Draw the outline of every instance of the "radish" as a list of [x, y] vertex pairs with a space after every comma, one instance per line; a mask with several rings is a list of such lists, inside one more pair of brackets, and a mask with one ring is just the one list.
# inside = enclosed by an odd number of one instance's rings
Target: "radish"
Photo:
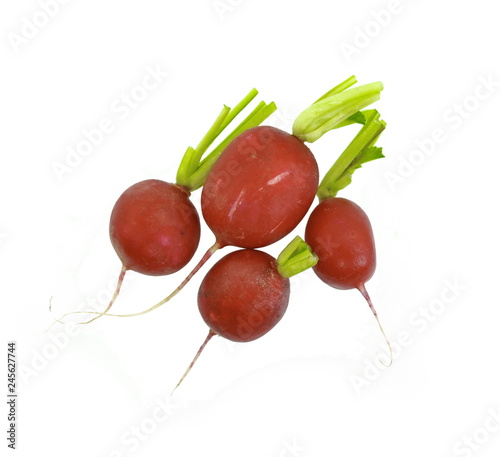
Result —
[[219, 248], [230, 245], [245, 248], [258, 248], [270, 245], [281, 239], [293, 230], [306, 214], [314, 199], [319, 180], [319, 174], [317, 162], [308, 147], [296, 137], [274, 127], [261, 126], [246, 131], [232, 142], [224, 152], [209, 174], [202, 191], [201, 203], [204, 220], [216, 236], [216, 243]]
[[379, 112], [369, 109], [365, 114], [365, 125], [324, 177], [317, 192], [320, 202], [311, 213], [306, 226], [305, 239], [319, 259], [313, 270], [320, 279], [330, 286], [339, 289], [358, 289], [366, 300], [375, 318], [388, 346], [390, 354], [389, 366], [392, 362], [392, 349], [365, 286], [366, 282], [373, 276], [376, 266], [376, 253], [373, 232], [368, 216], [357, 204], [347, 199], [336, 197], [337, 192], [347, 186], [351, 181], [353, 171], [366, 162], [383, 157], [381, 149], [373, 146], [385, 127], [385, 122], [379, 119]]
[[123, 265], [123, 270], [131, 270], [148, 275], [166, 275], [174, 273], [186, 265], [193, 256], [197, 248], [200, 236], [200, 221], [196, 209], [189, 199], [190, 192], [187, 188], [174, 184], [155, 179], [149, 179], [137, 183], [128, 188], [119, 198], [115, 204], [111, 214], [109, 231], [111, 242]]
[[200, 286], [198, 293], [198, 308], [203, 319], [209, 328], [208, 335], [176, 387], [177, 388], [191, 369], [205, 347], [212, 337], [218, 335], [234, 342], [247, 342], [255, 340], [269, 332], [281, 320], [288, 306], [290, 293], [290, 277], [316, 264], [317, 257], [300, 237], [295, 237], [276, 259], [263, 251], [248, 249], [234, 251], [220, 259], [207, 273]]
[[254, 89], [233, 109], [225, 106], [213, 125], [196, 148], [188, 148], [179, 167], [175, 184], [155, 179], [144, 180], [133, 185], [124, 191], [115, 204], [111, 214], [109, 232], [112, 245], [122, 263], [121, 271], [115, 291], [106, 309], [95, 317], [84, 323], [89, 323], [107, 313], [117, 298], [127, 270], [132, 270], [142, 274], [157, 276], [175, 273], [185, 266], [192, 258], [198, 246], [200, 237], [200, 220], [196, 209], [189, 198], [191, 192], [202, 187], [210, 169], [227, 145], [236, 137], [247, 129], [257, 126], [277, 108], [274, 103], [267, 105], [262, 101], [233, 132], [201, 161], [202, 157], [213, 142], [229, 124], [250, 102], [259, 93]]
[[[312, 153], [304, 142], [314, 142], [329, 130], [365, 120], [359, 110], [379, 99], [383, 85], [377, 82], [350, 89], [357, 81], [353, 76], [329, 91], [300, 114], [294, 121], [293, 135], [271, 126], [259, 126], [245, 130], [228, 145], [207, 174], [202, 191], [201, 202], [203, 217], [215, 236], [215, 242], [207, 251], [195, 267], [172, 293], [155, 305], [141, 312], [124, 315], [113, 315], [119, 317], [129, 317], [145, 314], [163, 305], [176, 295], [217, 250], [226, 246], [249, 248], [259, 248], [267, 246], [281, 239], [292, 231], [304, 217], [312, 204], [318, 187], [319, 176], [317, 163]], [[185, 158], [181, 164], [181, 169], [189, 167], [189, 159]], [[215, 162], [209, 156], [202, 164]], [[196, 171], [192, 176], [197, 177]]]

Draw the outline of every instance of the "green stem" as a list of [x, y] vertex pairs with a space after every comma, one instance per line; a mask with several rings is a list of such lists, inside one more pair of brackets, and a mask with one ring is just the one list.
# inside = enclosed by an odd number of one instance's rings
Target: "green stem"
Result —
[[322, 96], [308, 108], [301, 113], [295, 120], [293, 126], [293, 134], [300, 139], [311, 143], [319, 139], [322, 135], [331, 130], [355, 121], [344, 123], [361, 110], [379, 99], [383, 86], [382, 82], [377, 82], [349, 89], [356, 82], [356, 78], [352, 76]]
[[325, 99], [331, 96], [342, 92], [357, 83], [357, 78], [353, 75], [332, 89], [327, 92], [314, 102], [315, 103], [316, 103]]
[[346, 187], [351, 181], [352, 173], [364, 163], [379, 158], [383, 157], [381, 148], [375, 148], [374, 146], [387, 124], [380, 118], [380, 114], [375, 110], [367, 110], [364, 113], [366, 119], [365, 124], [348, 146], [325, 175], [318, 188], [317, 195], [321, 201], [327, 198], [335, 197], [338, 191]]
[[202, 139], [196, 148], [197, 149], [193, 149], [189, 163], [189, 174], [192, 174], [197, 168], [197, 166], [200, 161], [202, 156], [210, 146], [213, 142], [220, 134], [224, 127], [225, 121], [228, 117], [231, 112], [231, 109], [225, 105], [214, 123], [207, 133]]
[[310, 268], [317, 264], [319, 258], [312, 251], [308, 244], [298, 236], [297, 236], [285, 247], [278, 257], [277, 261], [279, 274], [285, 278], [289, 278]]
[[232, 109], [224, 105], [220, 114], [200, 142], [196, 148], [188, 147], [178, 168], [176, 180], [177, 184], [186, 187], [191, 191], [202, 187], [209, 172], [212, 166], [230, 141], [247, 129], [260, 125], [272, 112], [276, 110], [274, 103], [267, 105], [262, 101], [245, 120], [203, 160], [201, 159], [212, 144], [233, 120], [255, 97], [258, 93], [257, 89], [253, 89]]
[[193, 173], [189, 179], [189, 187], [191, 190], [195, 190], [203, 186], [207, 176], [214, 164], [230, 142], [239, 135], [249, 129], [258, 126], [274, 112], [277, 108], [273, 101], [269, 105], [261, 101], [253, 112], [235, 128], [231, 134], [230, 134], [204, 159], [200, 163], [197, 170]]

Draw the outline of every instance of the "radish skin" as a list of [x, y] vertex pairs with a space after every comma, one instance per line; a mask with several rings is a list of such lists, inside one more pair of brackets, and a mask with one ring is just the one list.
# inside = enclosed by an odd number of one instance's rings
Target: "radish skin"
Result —
[[261, 126], [246, 131], [232, 142], [226, 149], [210, 172], [203, 188], [201, 201], [203, 217], [221, 246], [229, 245], [245, 248], [260, 248], [274, 243], [290, 233], [304, 217], [313, 202], [319, 182], [319, 173], [317, 163], [310, 149], [294, 136], [274, 127]]
[[127, 189], [120, 197], [115, 204], [111, 214], [109, 231], [111, 242], [124, 267], [142, 274], [156, 276], [167, 275], [177, 272], [190, 261], [197, 249], [201, 231], [200, 220], [196, 209], [189, 199], [190, 194], [188, 190], [177, 185], [154, 179], [150, 179], [135, 184]]

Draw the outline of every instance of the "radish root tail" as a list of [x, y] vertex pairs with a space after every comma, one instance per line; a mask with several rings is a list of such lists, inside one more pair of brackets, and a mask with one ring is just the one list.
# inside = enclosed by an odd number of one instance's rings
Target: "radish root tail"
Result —
[[379, 353], [378, 356], [380, 363], [386, 367], [391, 367], [393, 360], [393, 351], [390, 343], [381, 324], [377, 313], [373, 305], [370, 297], [363, 283], [357, 288], [361, 293], [367, 302], [376, 320], [380, 330], [384, 338], [389, 350], [389, 362], [388, 364], [383, 361]]
[[103, 316], [104, 315], [106, 315], [109, 310], [112, 306], [119, 294], [121, 289], [127, 268], [123, 265], [120, 273], [115, 291], [107, 307], [104, 311], [104, 312], [98, 314], [98, 315], [87, 321], [79, 323], [81, 325], [88, 324]]
[[[209, 248], [202, 258], [189, 274], [173, 292], [155, 305], [143, 311], [135, 313], [125, 314], [114, 314], [108, 312], [116, 296], [113, 297], [105, 312], [87, 311], [76, 311], [67, 313], [56, 319], [49, 327], [47, 331], [55, 324], [58, 322], [63, 324], [62, 319], [70, 315], [79, 314], [98, 315], [89, 321], [79, 323], [82, 324], [87, 324], [102, 316], [119, 317], [134, 317], [146, 314], [158, 308], [169, 301], [183, 289], [184, 287], [218, 249], [224, 246], [218, 242], [215, 242], [213, 246]], [[118, 296], [119, 289], [114, 293]]]
[[[83, 322], [77, 323], [80, 325], [87, 324], [95, 320], [104, 315], [109, 315], [108, 312], [111, 307], [118, 296], [120, 292], [124, 279], [127, 269], [123, 264], [122, 266], [115, 291], [107, 307], [104, 312], [82, 311], [76, 311], [63, 314], [62, 316], [58, 318], [56, 317], [53, 323], [46, 329], [45, 334], [57, 323], [63, 324], [65, 323], [62, 319], [70, 315], [77, 314], [93, 314], [97, 315], [93, 319]], [[52, 315], [52, 296], [49, 302], [49, 310]]]
[[174, 392], [179, 386], [188, 374], [201, 354], [205, 347], [211, 339], [216, 333], [211, 330], [210, 330], [205, 340], [201, 346], [200, 347], [194, 358], [181, 378], [173, 390], [172, 389], [171, 396]]

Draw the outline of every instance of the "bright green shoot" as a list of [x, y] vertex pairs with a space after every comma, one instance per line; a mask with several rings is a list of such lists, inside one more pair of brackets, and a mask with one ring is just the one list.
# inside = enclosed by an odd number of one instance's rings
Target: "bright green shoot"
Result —
[[382, 148], [374, 146], [377, 140], [386, 127], [386, 123], [380, 119], [380, 115], [377, 110], [371, 109], [363, 112], [365, 119], [364, 125], [359, 132], [325, 175], [318, 188], [317, 195], [320, 201], [337, 195], [338, 191], [343, 189], [351, 183], [352, 179], [352, 175], [356, 169], [360, 168], [362, 164], [379, 158], [383, 158]]
[[356, 77], [352, 76], [326, 93], [300, 114], [295, 120], [293, 127], [293, 134], [303, 141], [311, 143], [317, 140], [328, 131], [354, 123], [363, 121], [358, 112], [376, 101], [380, 99], [380, 93], [383, 89], [383, 83], [377, 82], [353, 88], [350, 88], [357, 82]]
[[260, 102], [254, 110], [221, 142], [204, 158], [203, 157], [212, 144], [234, 119], [255, 97], [258, 93], [257, 89], [253, 89], [232, 109], [225, 105], [216, 120], [202, 139], [196, 148], [189, 147], [185, 153], [178, 170], [176, 180], [177, 184], [183, 186], [192, 191], [202, 187], [211, 168], [227, 146], [233, 139], [246, 130], [258, 126], [276, 110], [276, 106], [273, 102], [269, 104]]

